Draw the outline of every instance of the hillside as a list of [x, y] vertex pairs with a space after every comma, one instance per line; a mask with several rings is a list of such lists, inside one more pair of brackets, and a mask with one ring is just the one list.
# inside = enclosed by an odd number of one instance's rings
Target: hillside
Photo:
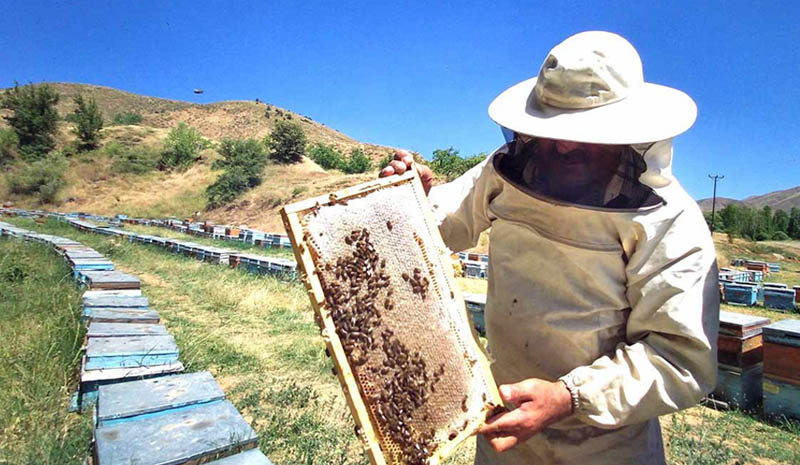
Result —
[[[376, 177], [376, 171], [359, 175], [346, 175], [338, 171], [325, 171], [310, 160], [292, 166], [270, 165], [266, 168], [264, 183], [241, 197], [234, 204], [214, 210], [205, 210], [204, 189], [214, 182], [219, 173], [210, 169], [211, 164], [218, 156], [214, 150], [205, 150], [200, 161], [185, 172], [152, 172], [140, 175], [115, 173], [113, 158], [102, 155], [102, 150], [90, 157], [82, 156], [72, 157], [66, 177], [69, 184], [62, 192], [56, 205], [39, 205], [35, 198], [11, 195], [7, 191], [5, 179], [0, 179], [0, 201], [9, 200], [20, 206], [73, 211], [80, 210], [104, 214], [119, 213], [141, 216], [191, 216], [200, 210], [203, 218], [273, 230], [282, 230], [278, 208], [288, 202], [352, 185]], [[149, 97], [102, 86], [68, 83], [47, 83], [61, 96], [57, 109], [62, 118], [74, 110], [73, 97], [78, 94], [94, 97], [104, 116], [106, 126], [102, 131], [102, 143], [105, 147], [114, 142], [127, 146], [145, 146], [158, 150], [170, 129], [184, 122], [195, 128], [205, 137], [216, 143], [223, 138], [262, 138], [268, 135], [280, 119], [287, 119], [300, 124], [310, 144], [323, 143], [333, 145], [346, 155], [352, 148], [361, 148], [373, 161], [374, 166], [395, 150], [390, 147], [361, 143], [342, 133], [294, 112], [261, 102], [249, 101], [226, 101], [204, 104]], [[137, 125], [111, 126], [114, 115], [126, 112], [139, 113], [143, 121]], [[57, 143], [61, 148], [75, 138], [70, 132], [72, 124], [62, 120], [59, 124]], [[0, 115], [9, 114], [9, 110], [0, 110]]]
[[[778, 209], [789, 211], [793, 208], [800, 208], [800, 186], [792, 188], [768, 193], [761, 195], [748, 197], [740, 201], [740, 200], [718, 197], [716, 201], [716, 208], [719, 209], [730, 203], [738, 203], [753, 208], [761, 208], [768, 204], [773, 210]], [[708, 198], [697, 201], [702, 211], [711, 211], [712, 207], [712, 198]]]

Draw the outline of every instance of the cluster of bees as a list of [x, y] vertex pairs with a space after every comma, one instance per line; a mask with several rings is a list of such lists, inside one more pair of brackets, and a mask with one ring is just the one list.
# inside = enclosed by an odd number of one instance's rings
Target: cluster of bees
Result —
[[[420, 352], [409, 349], [382, 321], [383, 313], [394, 309], [391, 278], [386, 271], [386, 261], [379, 256], [369, 238], [369, 231], [365, 228], [353, 231], [343, 239], [351, 251], [350, 255], [337, 258], [335, 264], [330, 263], [323, 265], [326, 273], [319, 276], [325, 294], [326, 304], [349, 362], [357, 374], [373, 379], [374, 390], [367, 399], [376, 418], [382, 426], [381, 430], [400, 448], [403, 462], [412, 465], [424, 465], [437, 446], [434, 440], [435, 430], [417, 431], [409, 423], [414, 415], [424, 422], [428, 420], [428, 414], [419, 415], [446, 371], [444, 365], [429, 368]], [[421, 270], [414, 269], [413, 277], [403, 272], [403, 278], [411, 283], [413, 292], [425, 299], [429, 280], [421, 276]], [[391, 231], [390, 222], [386, 227]]]
[[414, 268], [413, 272], [413, 276], [409, 276], [407, 272], [402, 273], [402, 278], [409, 283], [411, 287], [414, 294], [419, 294], [423, 301], [426, 297], [428, 289], [430, 283], [427, 277], [423, 277], [419, 268]]

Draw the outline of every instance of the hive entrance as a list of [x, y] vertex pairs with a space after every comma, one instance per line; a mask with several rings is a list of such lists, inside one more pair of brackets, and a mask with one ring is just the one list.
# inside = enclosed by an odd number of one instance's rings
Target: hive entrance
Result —
[[460, 295], [453, 287], [449, 257], [433, 222], [419, 181], [410, 174], [391, 181], [381, 180], [328, 196], [288, 206], [283, 213], [298, 260], [305, 273], [310, 296], [333, 357], [350, 406], [367, 442], [373, 463], [412, 464], [437, 463], [482, 423], [499, 398], [483, 352], [476, 341]]

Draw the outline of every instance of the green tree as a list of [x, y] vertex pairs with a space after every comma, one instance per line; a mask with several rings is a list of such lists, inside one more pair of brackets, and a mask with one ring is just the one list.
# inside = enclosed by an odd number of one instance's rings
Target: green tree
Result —
[[776, 209], [773, 215], [772, 222], [774, 232], [782, 232], [788, 234], [789, 219], [789, 214], [785, 211], [781, 209]]
[[487, 158], [485, 153], [477, 154], [466, 158], [462, 158], [457, 150], [450, 146], [448, 149], [440, 149], [434, 150], [432, 159], [429, 165], [433, 172], [444, 177], [449, 181], [454, 179], [460, 176], [473, 167]]
[[185, 123], [181, 122], [169, 132], [165, 141], [165, 145], [160, 158], [159, 165], [160, 169], [183, 168], [187, 167], [199, 159], [199, 152], [209, 146], [209, 142], [201, 136], [199, 132]]
[[57, 129], [58, 117], [56, 106], [59, 100], [59, 94], [46, 84], [20, 86], [16, 82], [14, 88], [6, 90], [2, 97], [2, 107], [13, 111], [13, 115], [4, 117], [18, 137], [20, 154], [26, 159], [31, 160], [41, 158], [54, 148], [54, 135]]
[[9, 128], [0, 128], [0, 167], [10, 162], [16, 158], [19, 147], [19, 141], [16, 132]]
[[84, 99], [82, 95], [78, 94], [73, 98], [77, 108], [74, 111], [74, 120], [75, 126], [72, 131], [79, 138], [81, 150], [90, 150], [95, 148], [99, 145], [100, 135], [100, 131], [103, 126], [103, 118], [101, 113], [94, 98], [88, 100]]
[[325, 144], [315, 144], [309, 149], [308, 154], [311, 159], [321, 167], [326, 170], [337, 169], [343, 169], [345, 162], [343, 155], [334, 146]]
[[206, 194], [209, 208], [215, 208], [231, 202], [242, 193], [262, 183], [263, 170], [267, 162], [267, 154], [263, 144], [253, 139], [241, 140], [223, 139], [218, 150], [223, 158], [214, 162], [212, 169], [224, 169], [225, 171], [216, 181], [206, 189]]
[[718, 213], [718, 217], [723, 225], [725, 231], [734, 234], [741, 234], [741, 227], [740, 223], [741, 219], [741, 211], [738, 205], [731, 203], [722, 208]]
[[800, 208], [793, 207], [790, 212], [789, 216], [790, 216], [789, 224], [787, 229], [787, 233], [791, 239], [800, 239]]
[[300, 162], [305, 154], [306, 137], [303, 130], [299, 124], [282, 120], [276, 122], [275, 127], [269, 136], [267, 143], [270, 149], [270, 157], [280, 163], [295, 163]]
[[774, 229], [772, 222], [772, 209], [769, 205], [765, 205], [759, 213], [759, 231], [770, 237]]
[[342, 168], [343, 171], [348, 174], [364, 173], [372, 168], [372, 163], [368, 156], [359, 148], [353, 148], [351, 151], [346, 163]]

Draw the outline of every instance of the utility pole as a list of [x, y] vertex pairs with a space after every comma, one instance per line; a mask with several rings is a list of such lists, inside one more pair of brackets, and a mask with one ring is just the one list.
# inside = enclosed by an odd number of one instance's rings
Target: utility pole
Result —
[[714, 187], [712, 201], [712, 211], [711, 224], [710, 229], [713, 234], [714, 231], [715, 209], [716, 196], [716, 192], [717, 184], [718, 180], [724, 179], [724, 176], [720, 175], [708, 175], [708, 177], [714, 181]]

